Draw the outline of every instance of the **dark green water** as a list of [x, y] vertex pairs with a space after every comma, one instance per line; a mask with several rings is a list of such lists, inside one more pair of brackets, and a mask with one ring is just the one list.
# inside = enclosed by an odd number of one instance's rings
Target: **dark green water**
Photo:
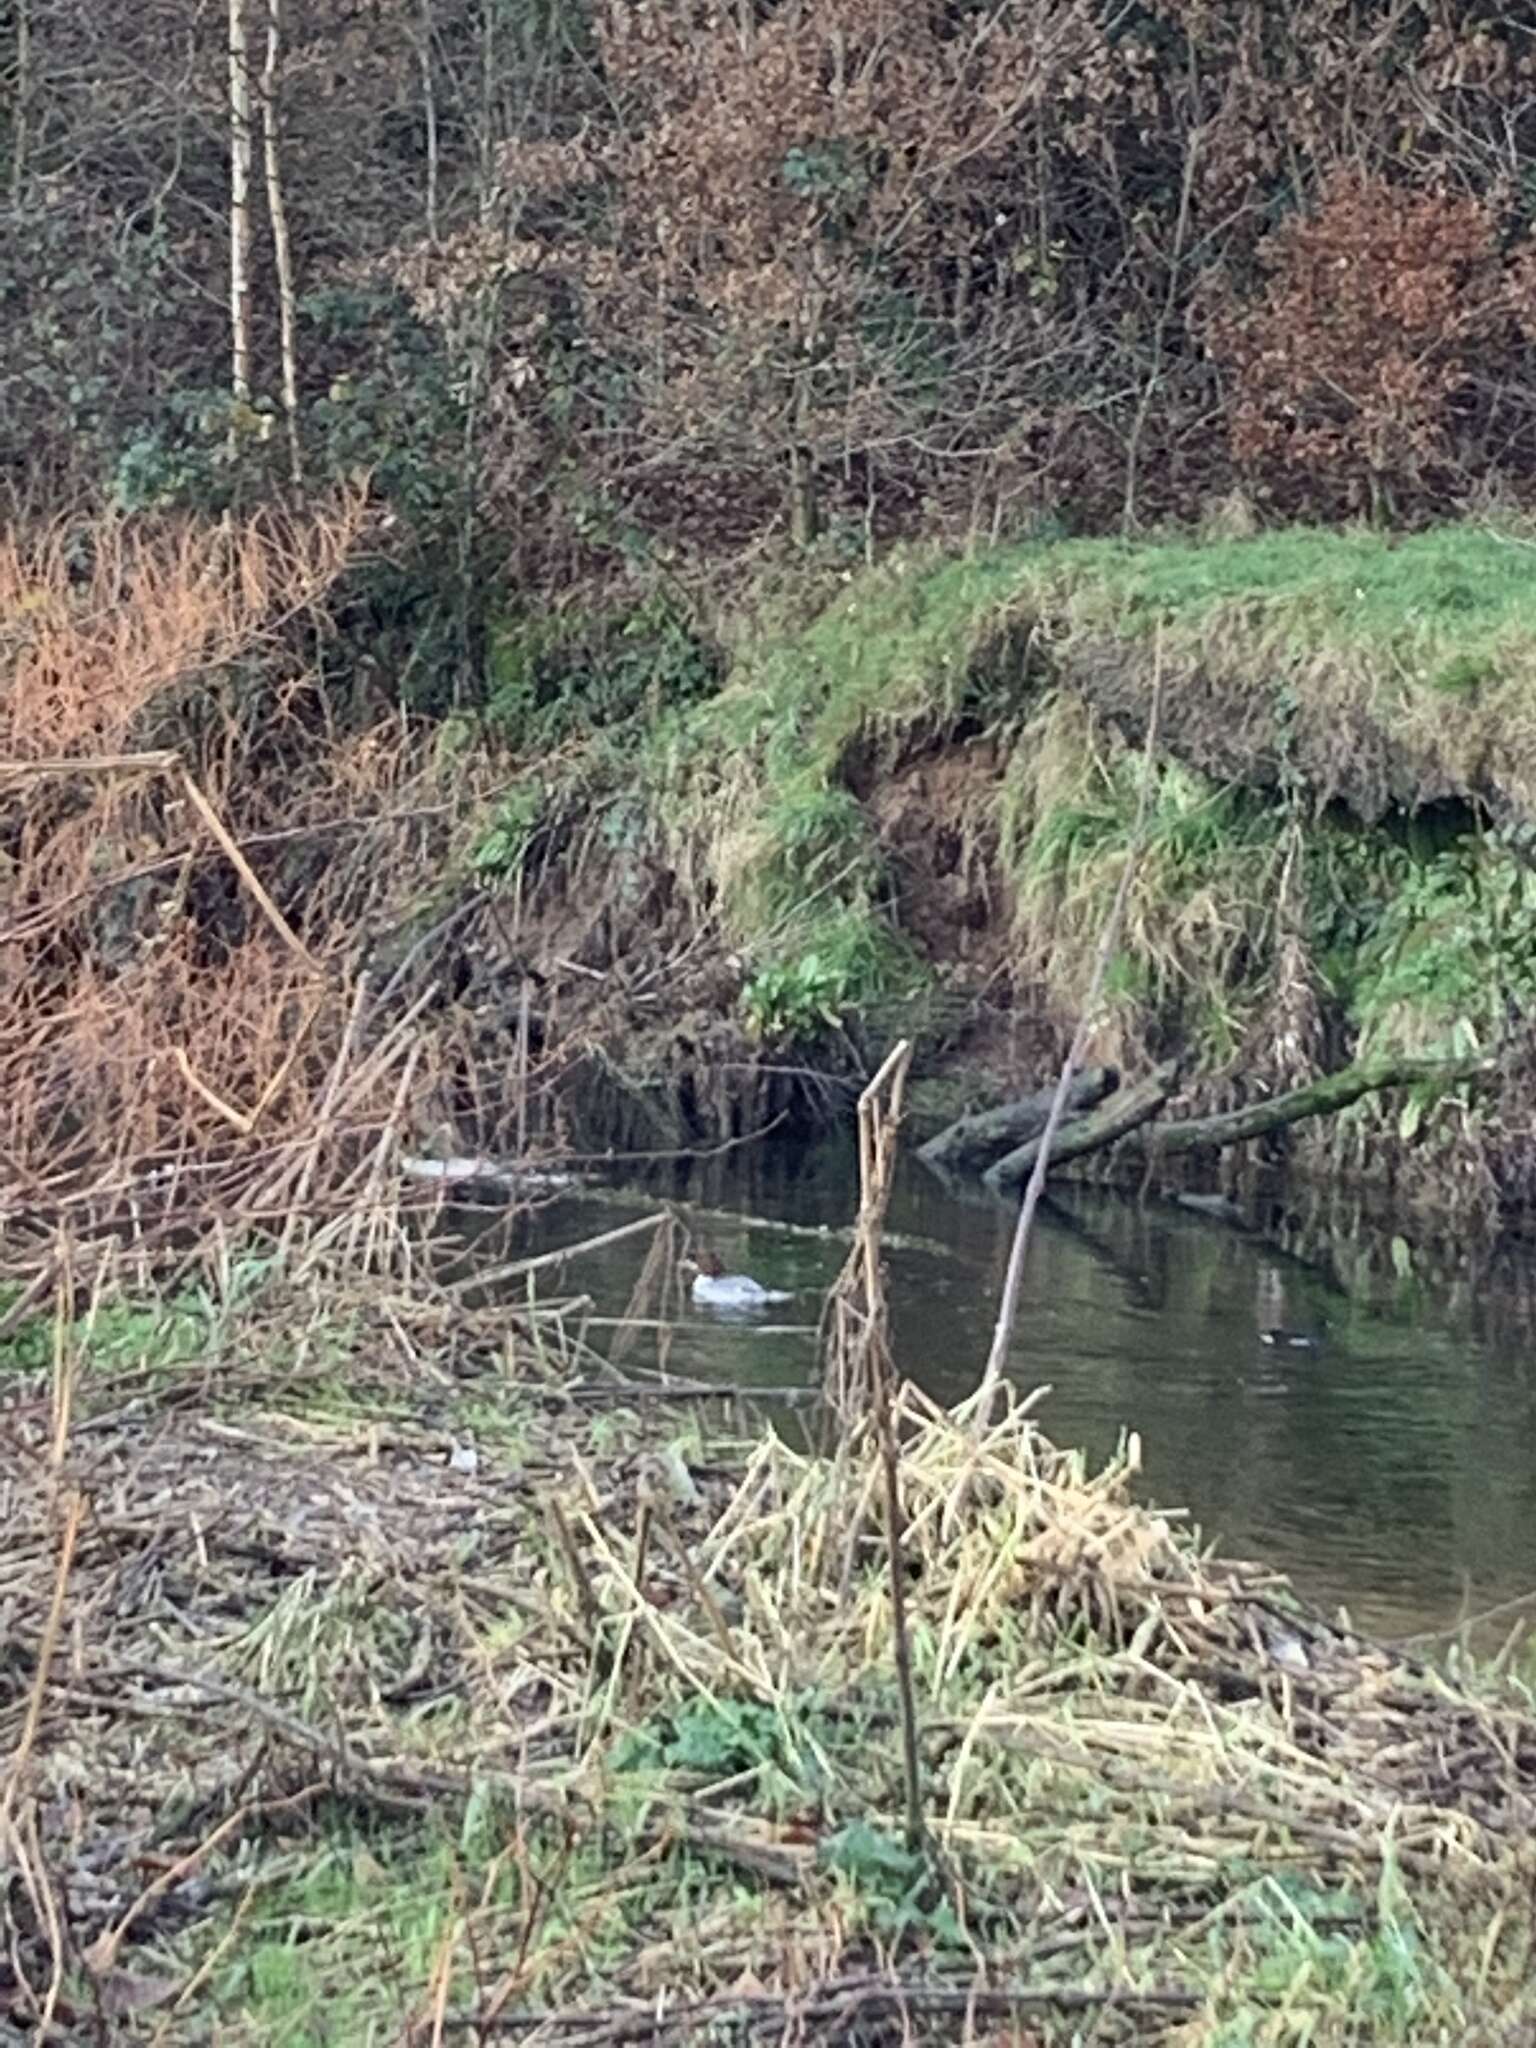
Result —
[[[1038, 1416], [1052, 1439], [1104, 1456], [1127, 1428], [1142, 1436], [1146, 1498], [1180, 1508], [1225, 1550], [1283, 1568], [1309, 1600], [1348, 1607], [1356, 1624], [1389, 1636], [1439, 1628], [1536, 1586], [1536, 1371], [1523, 1301], [1536, 1281], [1536, 1257], [1470, 1284], [1429, 1284], [1402, 1269], [1366, 1281], [1364, 1249], [1337, 1245], [1307, 1260], [1173, 1206], [1078, 1191], [1040, 1214], [1011, 1359], [1016, 1380], [1052, 1389]], [[1010, 1209], [952, 1193], [907, 1161], [893, 1195], [889, 1231], [933, 1242], [887, 1251], [892, 1331], [899, 1366], [936, 1396], [954, 1400], [971, 1389], [988, 1350], [1013, 1221]], [[807, 1383], [815, 1372], [813, 1339], [781, 1330], [785, 1322], [813, 1323], [846, 1249], [843, 1241], [712, 1219], [702, 1229], [730, 1269], [797, 1292], [795, 1302], [744, 1320], [687, 1307], [667, 1357], [673, 1371], [741, 1383]], [[647, 1192], [748, 1218], [841, 1228], [857, 1208], [851, 1150], [738, 1154], [649, 1182]], [[560, 1282], [590, 1292], [602, 1313], [622, 1312], [645, 1254], [640, 1238], [583, 1257]], [[571, 1197], [542, 1213], [535, 1230], [540, 1247], [573, 1241], [624, 1219], [611, 1206]], [[1317, 1352], [1266, 1349], [1257, 1332], [1275, 1324], [1322, 1335]]]

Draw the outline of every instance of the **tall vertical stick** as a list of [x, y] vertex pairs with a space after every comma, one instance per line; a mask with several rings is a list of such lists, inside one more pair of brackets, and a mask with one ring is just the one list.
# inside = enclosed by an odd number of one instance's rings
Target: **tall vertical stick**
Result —
[[439, 203], [440, 155], [437, 108], [433, 64], [434, 27], [431, 0], [422, 0], [422, 16], [418, 46], [421, 73], [426, 142], [426, 178], [425, 205], [427, 238], [434, 247], [439, 235]]
[[1152, 693], [1135, 822], [1116, 894], [1105, 923], [1082, 1010], [1056, 1089], [1018, 1217], [991, 1347], [976, 1398], [975, 1425], [978, 1436], [988, 1426], [1012, 1335], [1032, 1225], [1049, 1169], [1052, 1144], [1061, 1122], [1073, 1078], [1081, 1066], [1108, 969], [1117, 944], [1127, 902], [1142, 851], [1154, 763], [1162, 684], [1162, 638], [1160, 628], [1155, 647]]
[[[250, 365], [250, 189], [252, 158], [249, 59], [246, 0], [229, 0], [230, 216], [231, 256], [230, 270], [231, 396], [237, 406], [249, 406], [251, 392]], [[237, 440], [237, 424], [232, 422], [230, 438], [232, 448]]]
[[24, 184], [29, 140], [28, 130], [31, 94], [31, 31], [30, 0], [16, 0], [14, 16], [14, 91], [12, 96], [10, 161], [8, 181], [10, 204], [19, 208]]

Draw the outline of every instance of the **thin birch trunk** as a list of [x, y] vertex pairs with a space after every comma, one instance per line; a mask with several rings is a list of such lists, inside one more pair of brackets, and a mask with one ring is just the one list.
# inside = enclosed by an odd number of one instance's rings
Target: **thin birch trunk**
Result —
[[12, 206], [19, 206], [24, 182], [29, 139], [28, 131], [31, 93], [31, 67], [30, 0], [16, 0], [14, 20], [14, 90], [12, 104], [12, 134], [9, 173], [9, 195]]
[[429, 241], [435, 245], [438, 239], [440, 158], [437, 109], [433, 65], [434, 27], [431, 0], [423, 0], [419, 47], [426, 140], [426, 227]]
[[[245, 0], [229, 0], [230, 202], [231, 260], [230, 275], [231, 359], [231, 393], [236, 406], [249, 406], [251, 394], [250, 303], [250, 190], [252, 159], [252, 138], [248, 39]], [[237, 440], [238, 424], [231, 425], [231, 446]]]
[[282, 34], [281, 0], [268, 0], [266, 53], [262, 76], [261, 111], [266, 192], [279, 294], [281, 369], [281, 395], [287, 431], [291, 480], [297, 486], [302, 480], [298, 414], [295, 300], [291, 248], [281, 174], [277, 89]]

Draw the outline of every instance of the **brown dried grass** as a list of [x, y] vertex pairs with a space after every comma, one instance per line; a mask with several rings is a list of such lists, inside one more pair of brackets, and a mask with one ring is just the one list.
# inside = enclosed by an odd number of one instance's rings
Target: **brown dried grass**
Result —
[[[360, 731], [340, 725], [306, 654], [336, 583], [364, 546], [369, 522], [363, 493], [351, 490], [303, 518], [265, 509], [243, 520], [138, 522], [107, 515], [0, 538], [0, 801], [0, 1142], [15, 1180], [29, 1195], [119, 1180], [131, 1164], [185, 1159], [230, 1144], [279, 1144], [314, 1128], [353, 1007], [365, 922], [378, 929], [442, 849], [447, 815], [424, 738], [396, 714]], [[352, 1104], [353, 1120], [365, 1126], [387, 1112], [394, 1080], [381, 1071], [370, 1099]]]
[[[22, 2017], [109, 2015], [114, 2041], [297, 2041], [331, 2000], [339, 2038], [413, 2038], [405, 2013], [451, 2014], [452, 2032], [586, 2043], [697, 2040], [717, 2020], [733, 2040], [981, 2041], [961, 2015], [1026, 2016], [1042, 2041], [1492, 2040], [1485, 2018], [1529, 2026], [1534, 1726], [1514, 1695], [1490, 1699], [1297, 1606], [1272, 1575], [1218, 1559], [1134, 1497], [1136, 1446], [1097, 1473], [1041, 1436], [1028, 1400], [997, 1401], [980, 1431], [906, 1387], [894, 1401], [931, 1883], [891, 1897], [903, 1772], [892, 1701], [896, 1646], [879, 1428], [858, 1424], [828, 1460], [770, 1434], [745, 1443], [696, 1411], [683, 1434], [666, 1384], [618, 1382], [569, 1339], [556, 1304], [473, 1308], [422, 1274], [381, 1284], [324, 1259], [240, 1314], [211, 1311], [197, 1342], [79, 1373], [73, 1430], [52, 1460], [47, 1368], [19, 1379], [10, 1419], [19, 1453], [6, 1591], [38, 1677], [0, 1686], [0, 1826], [17, 1870], [0, 1985]], [[469, 1966], [440, 1977], [440, 1838], [451, 1843]], [[297, 1941], [310, 2015], [264, 2005], [259, 1960]], [[81, 1335], [60, 1328], [55, 1383]]]

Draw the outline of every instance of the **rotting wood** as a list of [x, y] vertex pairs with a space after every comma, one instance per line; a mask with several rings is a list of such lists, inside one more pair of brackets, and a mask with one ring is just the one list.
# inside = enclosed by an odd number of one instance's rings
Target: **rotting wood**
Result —
[[[1179, 1068], [1177, 1060], [1168, 1060], [1134, 1085], [1118, 1090], [1093, 1111], [1058, 1131], [1052, 1143], [1050, 1165], [1054, 1167], [1110, 1146], [1156, 1116], [1176, 1087]], [[1032, 1172], [1039, 1154], [1041, 1139], [1037, 1137], [1016, 1148], [995, 1162], [983, 1177], [989, 1186], [1006, 1189], [1016, 1186]]]
[[[1039, 1136], [1048, 1119], [1055, 1090], [1055, 1084], [994, 1108], [959, 1117], [918, 1148], [917, 1157], [930, 1167], [947, 1171], [967, 1171]], [[1084, 1069], [1073, 1078], [1065, 1105], [1065, 1115], [1070, 1119], [1093, 1109], [1119, 1086], [1120, 1076], [1114, 1067], [1097, 1066]]]

